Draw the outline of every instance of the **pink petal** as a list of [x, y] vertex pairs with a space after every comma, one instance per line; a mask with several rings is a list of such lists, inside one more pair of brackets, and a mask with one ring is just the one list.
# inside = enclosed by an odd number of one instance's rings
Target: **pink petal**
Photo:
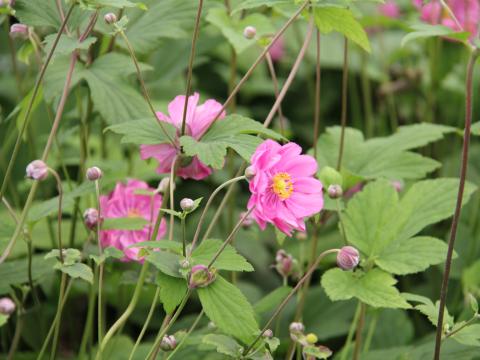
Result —
[[[172, 123], [179, 129], [181, 128], [185, 103], [185, 95], [180, 95], [175, 97], [173, 101], [170, 102], [168, 106], [168, 110]], [[190, 125], [191, 119], [194, 119], [195, 110], [197, 106], [199, 98], [199, 93], [194, 93], [193, 95], [189, 96], [186, 117], [186, 123]]]
[[[189, 118], [188, 124], [189, 124], [191, 131], [191, 136], [198, 139], [205, 133], [214, 121], [215, 118], [222, 108], [222, 104], [214, 100], [210, 99], [203, 104], [197, 107], [195, 111], [194, 116]], [[218, 119], [219, 120], [225, 117], [225, 111], [224, 110]]]

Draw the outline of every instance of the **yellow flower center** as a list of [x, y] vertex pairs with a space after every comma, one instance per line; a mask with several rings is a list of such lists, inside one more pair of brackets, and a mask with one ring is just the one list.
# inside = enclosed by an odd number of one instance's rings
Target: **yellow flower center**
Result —
[[273, 180], [272, 188], [274, 193], [278, 195], [282, 200], [288, 199], [291, 195], [293, 191], [293, 186], [290, 175], [289, 174], [284, 172], [281, 172], [274, 175]]
[[139, 210], [135, 208], [131, 209], [129, 209], [128, 212], [127, 217], [131, 218], [140, 217], [141, 217], [141, 214]]

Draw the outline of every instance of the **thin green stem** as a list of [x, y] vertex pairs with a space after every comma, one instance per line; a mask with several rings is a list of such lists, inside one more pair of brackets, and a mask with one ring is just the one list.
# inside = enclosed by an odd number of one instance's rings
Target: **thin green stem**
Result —
[[186, 218], [182, 216], [181, 221], [182, 241], [182, 253], [185, 258], [186, 255], [186, 244], [187, 246], [186, 239]]
[[356, 330], [356, 334], [354, 350], [352, 360], [358, 360], [360, 356], [362, 340], [363, 329], [365, 321], [366, 305], [363, 303], [361, 303], [360, 314]]
[[[61, 320], [62, 312], [61, 310], [58, 316], [58, 319], [55, 324], [54, 332], [51, 350], [50, 358], [51, 360], [55, 359], [56, 355], [58, 340], [61, 324]], [[63, 303], [63, 299], [65, 295], [65, 290], [67, 281], [67, 277], [66, 273], [62, 273], [60, 287], [59, 291], [58, 308], [61, 309], [61, 304]]]
[[367, 335], [365, 340], [363, 353], [364, 352], [368, 352], [370, 348], [373, 337], [378, 321], [379, 313], [375, 312], [372, 317], [370, 323]]
[[169, 355], [166, 360], [171, 360], [173, 357], [179, 350], [183, 345], [194, 330], [197, 326], [204, 314], [204, 310], [202, 308], [202, 310], [198, 315], [191, 326], [187, 332], [183, 337], [181, 341]]
[[[98, 342], [101, 343], [103, 338], [103, 327], [102, 323], [103, 319], [102, 311], [103, 307], [103, 284], [104, 266], [104, 262], [101, 262], [98, 266], [99, 270], [98, 275], [98, 290], [97, 313], [97, 322]], [[98, 218], [101, 219], [102, 215], [100, 197], [100, 188], [99, 181], [98, 178], [95, 182], [95, 186], [96, 202], [98, 214]], [[99, 254], [102, 255], [103, 251], [101, 243], [101, 226], [102, 222], [98, 221], [96, 228], [96, 237], [98, 248]]]
[[[88, 307], [84, 329], [79, 350], [78, 357], [81, 360], [85, 359], [87, 344], [90, 338], [91, 334], [94, 317], [95, 310], [96, 290], [95, 292], [96, 287], [94, 283], [90, 287], [88, 301]], [[98, 268], [94, 268], [94, 278], [98, 280]]]
[[50, 168], [49, 167], [49, 172], [53, 175], [56, 181], [58, 193], [58, 203], [57, 226], [57, 237], [59, 252], [60, 261], [63, 263], [64, 261], [63, 249], [62, 236], [62, 230], [61, 226], [62, 222], [62, 209], [63, 191], [61, 179], [56, 171]]
[[345, 133], [346, 124], [347, 120], [347, 111], [348, 77], [348, 40], [345, 36], [344, 45], [343, 67], [342, 84], [342, 88], [341, 111], [341, 132], [339, 150], [338, 158], [337, 163], [337, 170], [341, 170], [342, 161], [344, 149]]
[[313, 139], [313, 144], [314, 158], [317, 159], [317, 145], [319, 133], [320, 125], [320, 110], [321, 88], [321, 55], [320, 48], [321, 42], [320, 44], [321, 36], [320, 32], [317, 28], [316, 37], [316, 67], [315, 96], [314, 120]]
[[21, 334], [23, 329], [24, 324], [23, 313], [22, 315], [22, 310], [18, 310], [17, 313], [17, 322], [16, 322], [14, 335], [8, 352], [7, 359], [8, 360], [14, 360], [15, 353], [18, 347], [19, 342], [21, 338]]
[[350, 345], [352, 341], [355, 330], [357, 328], [357, 324], [360, 316], [361, 308], [361, 303], [359, 302], [356, 309], [347, 337], [341, 354], [340, 360], [346, 360], [348, 356], [349, 352]]

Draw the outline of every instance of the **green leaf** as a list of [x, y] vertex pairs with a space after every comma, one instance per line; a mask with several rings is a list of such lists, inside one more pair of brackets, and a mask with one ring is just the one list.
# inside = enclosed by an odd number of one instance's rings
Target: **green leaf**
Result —
[[312, 356], [317, 359], [326, 359], [330, 357], [333, 354], [331, 350], [326, 347], [322, 346], [318, 347], [314, 346], [305, 346], [302, 351], [305, 357], [306, 356]]
[[355, 19], [351, 10], [337, 7], [321, 7], [314, 9], [314, 16], [315, 22], [320, 32], [328, 34], [333, 31], [339, 32], [369, 53], [371, 50], [369, 41], [365, 31], [359, 22]]
[[99, 265], [103, 263], [109, 258], [111, 258], [120, 259], [124, 257], [124, 255], [123, 251], [111, 246], [107, 247], [108, 248], [103, 249], [103, 253], [99, 256], [95, 255], [90, 255], [89, 257], [94, 260], [97, 265]]
[[480, 136], [480, 121], [478, 122], [476, 122], [471, 125], [471, 134], [473, 135]]
[[[155, 145], [165, 143], [169, 143], [170, 141], [158, 123], [157, 124], [151, 115], [150, 117], [142, 119], [129, 121], [107, 127], [105, 131], [109, 130], [117, 134], [123, 135], [121, 141], [123, 143], [130, 143], [138, 145]], [[175, 138], [177, 129], [171, 124], [163, 122], [162, 124], [171, 138]]]
[[256, 13], [248, 15], [240, 19], [228, 14], [224, 7], [216, 7], [209, 10], [206, 20], [220, 30], [224, 36], [234, 48], [237, 54], [240, 54], [248, 48], [256, 43], [254, 39], [248, 39], [244, 37], [243, 32], [246, 26], [252, 26], [256, 28], [256, 34], [260, 37], [264, 35], [274, 33], [275, 29], [268, 18], [262, 14]]
[[21, 22], [30, 26], [40, 27], [43, 26], [56, 28], [60, 26], [60, 22], [57, 9], [56, 9], [54, 0], [43, 0], [39, 1], [25, 0], [19, 0], [15, 2], [15, 15]]
[[76, 263], [69, 265], [61, 264], [59, 261], [55, 266], [55, 268], [61, 271], [69, 276], [74, 279], [78, 278], [82, 279], [92, 284], [93, 284], [93, 273], [90, 267], [85, 264], [81, 263]]
[[292, 0], [243, 0], [245, 1], [241, 1], [238, 5], [236, 5], [232, 11], [232, 15], [239, 11], [261, 7], [263, 6], [272, 7], [280, 5], [287, 5], [292, 4]]
[[410, 306], [402, 297], [394, 285], [398, 282], [389, 274], [377, 268], [371, 270], [366, 273], [358, 272], [344, 271], [338, 268], [327, 271], [323, 276], [321, 282], [328, 296], [332, 301], [345, 300], [356, 298], [364, 303], [374, 307], [399, 308], [410, 308]]
[[[28, 282], [28, 262], [26, 258], [4, 262], [0, 267], [0, 294], [5, 294], [9, 292], [11, 285], [20, 285]], [[34, 282], [54, 272], [53, 266], [57, 260], [53, 259], [44, 259], [43, 253], [38, 255], [33, 255], [32, 260], [32, 279]]]
[[[18, 113], [16, 120], [17, 129], [19, 130], [23, 127], [23, 123], [25, 119], [26, 112], [33, 95], [33, 87], [29, 92], [21, 101], [15, 108], [12, 112], [12, 115]], [[43, 88], [44, 87], [40, 86], [37, 93], [36, 97], [32, 104], [31, 113], [33, 113], [38, 107], [42, 101], [43, 95]], [[23, 138], [26, 139], [26, 133]]]
[[[77, 262], [81, 261], [81, 256], [82, 258], [81, 252], [77, 249], [71, 248], [67, 248], [69, 249], [63, 249], [62, 253], [63, 257], [63, 264], [67, 266], [75, 264]], [[57, 249], [53, 249], [45, 255], [45, 259], [49, 259], [54, 258], [58, 260], [60, 259], [60, 251]]]
[[[241, 271], [254, 271], [252, 266], [242, 255], [238, 254], [234, 247], [228, 244], [218, 257], [212, 266], [218, 270]], [[220, 240], [214, 239], [207, 239], [200, 244], [192, 253], [192, 259], [193, 265], [208, 265], [222, 245], [224, 243]]]
[[127, 0], [81, 0], [86, 2], [87, 4], [92, 5], [98, 7], [109, 7], [120, 8], [137, 7], [142, 8], [145, 6], [141, 3], [138, 3]]
[[179, 273], [180, 267], [180, 263], [183, 258], [177, 254], [165, 251], [155, 251], [148, 254], [145, 258], [145, 260], [153, 264], [157, 269], [166, 274], [174, 277], [181, 278], [182, 276], [180, 272]]
[[[70, 54], [75, 50], [89, 50], [87, 49], [98, 40], [94, 37], [89, 37], [80, 43], [79, 39], [70, 37], [62, 34], [58, 43], [55, 51], [52, 58], [62, 55], [66, 55]], [[48, 54], [50, 52], [56, 37], [57, 37], [57, 34], [51, 34], [46, 36], [44, 41], [45, 47], [44, 51]]]
[[0, 313], [0, 327], [1, 327], [6, 324], [9, 318], [9, 315], [4, 314]]
[[[452, 335], [452, 338], [456, 340], [458, 342], [465, 345], [474, 346], [480, 347], [480, 324], [472, 324], [474, 325], [469, 325], [463, 328], [458, 332], [456, 334]], [[455, 330], [455, 327], [454, 329], [451, 330]]]
[[[429, 298], [422, 296], [414, 294], [406, 293], [402, 293], [402, 295], [407, 301], [414, 302], [418, 302], [421, 304], [413, 306], [415, 310], [417, 310], [423, 314], [426, 315], [430, 322], [436, 327], [438, 322], [439, 304], [439, 300], [434, 304]], [[443, 325], [448, 325], [449, 328], [452, 328], [454, 324], [454, 319], [449, 313], [446, 307], [445, 308]]]
[[290, 292], [292, 288], [288, 286], [283, 286], [278, 288], [271, 292], [254, 304], [254, 310], [256, 314], [263, 314], [273, 310], [283, 301]]
[[439, 264], [445, 261], [448, 246], [444, 241], [431, 237], [421, 236], [411, 238], [401, 242], [395, 242], [386, 248], [375, 262], [380, 267], [386, 271], [394, 274], [403, 275], [415, 273], [422, 271], [433, 265]]
[[167, 314], [171, 314], [180, 303], [185, 295], [187, 291], [187, 283], [185, 279], [180, 278], [167, 275], [161, 272], [157, 273], [157, 283], [160, 287], [160, 301], [162, 302], [164, 309]]
[[182, 250], [182, 244], [178, 242], [166, 240], [161, 240], [159, 241], [145, 241], [136, 243], [129, 246], [129, 248], [140, 247], [156, 248], [166, 250], [170, 250], [176, 253], [181, 254]]
[[209, 334], [202, 337], [202, 342], [209, 345], [215, 346], [217, 352], [231, 357], [236, 359], [240, 356], [244, 349], [240, 344], [232, 338], [228, 336], [219, 334]]
[[[71, 61], [71, 56], [58, 56], [48, 67], [45, 74], [44, 87], [44, 96], [46, 101], [49, 102], [60, 96], [63, 90], [65, 82], [65, 75], [68, 71]], [[82, 79], [82, 74], [85, 68], [83, 63], [76, 61], [71, 81], [71, 88], [74, 88]]]
[[448, 27], [441, 25], [420, 24], [416, 24], [411, 27], [413, 31], [404, 36], [401, 42], [402, 47], [408, 43], [413, 40], [422, 39], [432, 37], [447, 37], [459, 40], [465, 43], [468, 39], [470, 34], [467, 32], [458, 32]]
[[189, 136], [182, 136], [180, 139], [180, 143], [185, 154], [189, 156], [198, 156], [199, 160], [203, 162], [203, 163], [216, 169], [222, 168], [224, 163], [224, 157], [226, 156], [227, 148], [225, 144], [221, 142], [200, 142]]
[[102, 224], [102, 230], [113, 230], [111, 229], [120, 230], [140, 230], [150, 223], [148, 220], [142, 217], [137, 216], [135, 217], [111, 218], [105, 218]]
[[204, 310], [206, 314], [216, 325], [219, 329], [228, 334], [233, 336], [247, 344], [254, 340], [255, 336], [260, 330], [254, 316], [253, 309], [251, 305], [239, 289], [217, 274], [216, 280], [208, 286], [203, 288], [198, 288], [198, 294]]

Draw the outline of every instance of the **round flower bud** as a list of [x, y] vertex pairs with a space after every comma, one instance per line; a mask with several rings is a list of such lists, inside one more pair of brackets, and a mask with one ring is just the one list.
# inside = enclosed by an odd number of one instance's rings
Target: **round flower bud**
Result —
[[16, 307], [16, 305], [11, 299], [7, 297], [2, 297], [4, 298], [0, 298], [0, 314], [6, 315], [10, 315], [11, 314], [15, 311]]
[[185, 198], [180, 201], [180, 205], [181, 209], [185, 212], [189, 212], [193, 210], [195, 205], [193, 200], [189, 198]]
[[183, 269], [188, 269], [190, 266], [190, 262], [186, 259], [182, 260], [180, 263], [180, 267]]
[[341, 186], [337, 184], [333, 184], [329, 186], [327, 190], [328, 196], [333, 199], [337, 199], [343, 196], [343, 191]]
[[203, 265], [196, 265], [192, 267], [189, 277], [189, 288], [206, 287], [215, 280], [215, 274], [213, 271], [209, 270], [207, 266]]
[[252, 26], [246, 26], [243, 32], [244, 37], [247, 39], [253, 39], [256, 35], [256, 28]]
[[44, 180], [48, 175], [48, 167], [44, 161], [40, 160], [35, 160], [33, 161], [27, 165], [26, 170], [26, 177], [30, 179], [37, 180]]
[[340, 249], [340, 250], [337, 255], [337, 265], [344, 270], [350, 270], [355, 268], [359, 263], [360, 259], [360, 255], [357, 249], [351, 246], [345, 246]]
[[[168, 191], [170, 183], [170, 179], [168, 177], [164, 177], [160, 182], [157, 188], [157, 191], [160, 193], [165, 194], [166, 191]], [[175, 188], [175, 183], [173, 183], [173, 191]]]
[[177, 343], [176, 338], [172, 335], [165, 335], [162, 340], [161, 343], [160, 348], [164, 351], [170, 351], [174, 350], [177, 345]]
[[290, 334], [291, 333], [293, 333], [297, 334], [302, 333], [305, 331], [305, 327], [304, 327], [303, 323], [299, 322], [292, 322], [289, 327]]
[[87, 228], [91, 230], [95, 229], [98, 224], [99, 220], [99, 214], [97, 209], [93, 208], [90, 208], [86, 209], [83, 215], [84, 222]]
[[243, 219], [242, 223], [242, 227], [244, 228], [248, 228], [252, 226], [254, 222], [254, 220], [250, 213], [247, 217], [244, 216], [248, 213], [246, 212], [241, 212], [239, 218], [240, 216], [240, 220]]
[[291, 274], [293, 269], [294, 261], [293, 257], [282, 249], [277, 251], [275, 259], [276, 261], [275, 268], [279, 274], [283, 276], [283, 277], [287, 277]]
[[391, 184], [393, 187], [397, 192], [401, 192], [403, 190], [404, 184], [402, 181], [398, 180], [395, 180], [391, 182]]
[[267, 331], [266, 329], [262, 335], [264, 337], [269, 339], [273, 337], [273, 331], [271, 329], [267, 329]]
[[108, 24], [112, 24], [117, 22], [117, 16], [113, 13], [110, 12], [110, 13], [105, 14], [104, 19], [104, 21]]
[[255, 177], [256, 173], [256, 171], [252, 166], [248, 166], [250, 167], [247, 167], [244, 174], [247, 180], [251, 180]]
[[11, 25], [10, 30], [10, 36], [13, 38], [21, 38], [25, 39], [28, 38], [28, 26], [24, 24], [18, 23]]
[[318, 341], [318, 337], [313, 333], [308, 333], [310, 334], [307, 334], [305, 338], [308, 344], [312, 345], [316, 343]]
[[103, 175], [102, 170], [98, 167], [94, 166], [87, 169], [86, 174], [87, 179], [91, 181], [94, 181], [100, 179]]

